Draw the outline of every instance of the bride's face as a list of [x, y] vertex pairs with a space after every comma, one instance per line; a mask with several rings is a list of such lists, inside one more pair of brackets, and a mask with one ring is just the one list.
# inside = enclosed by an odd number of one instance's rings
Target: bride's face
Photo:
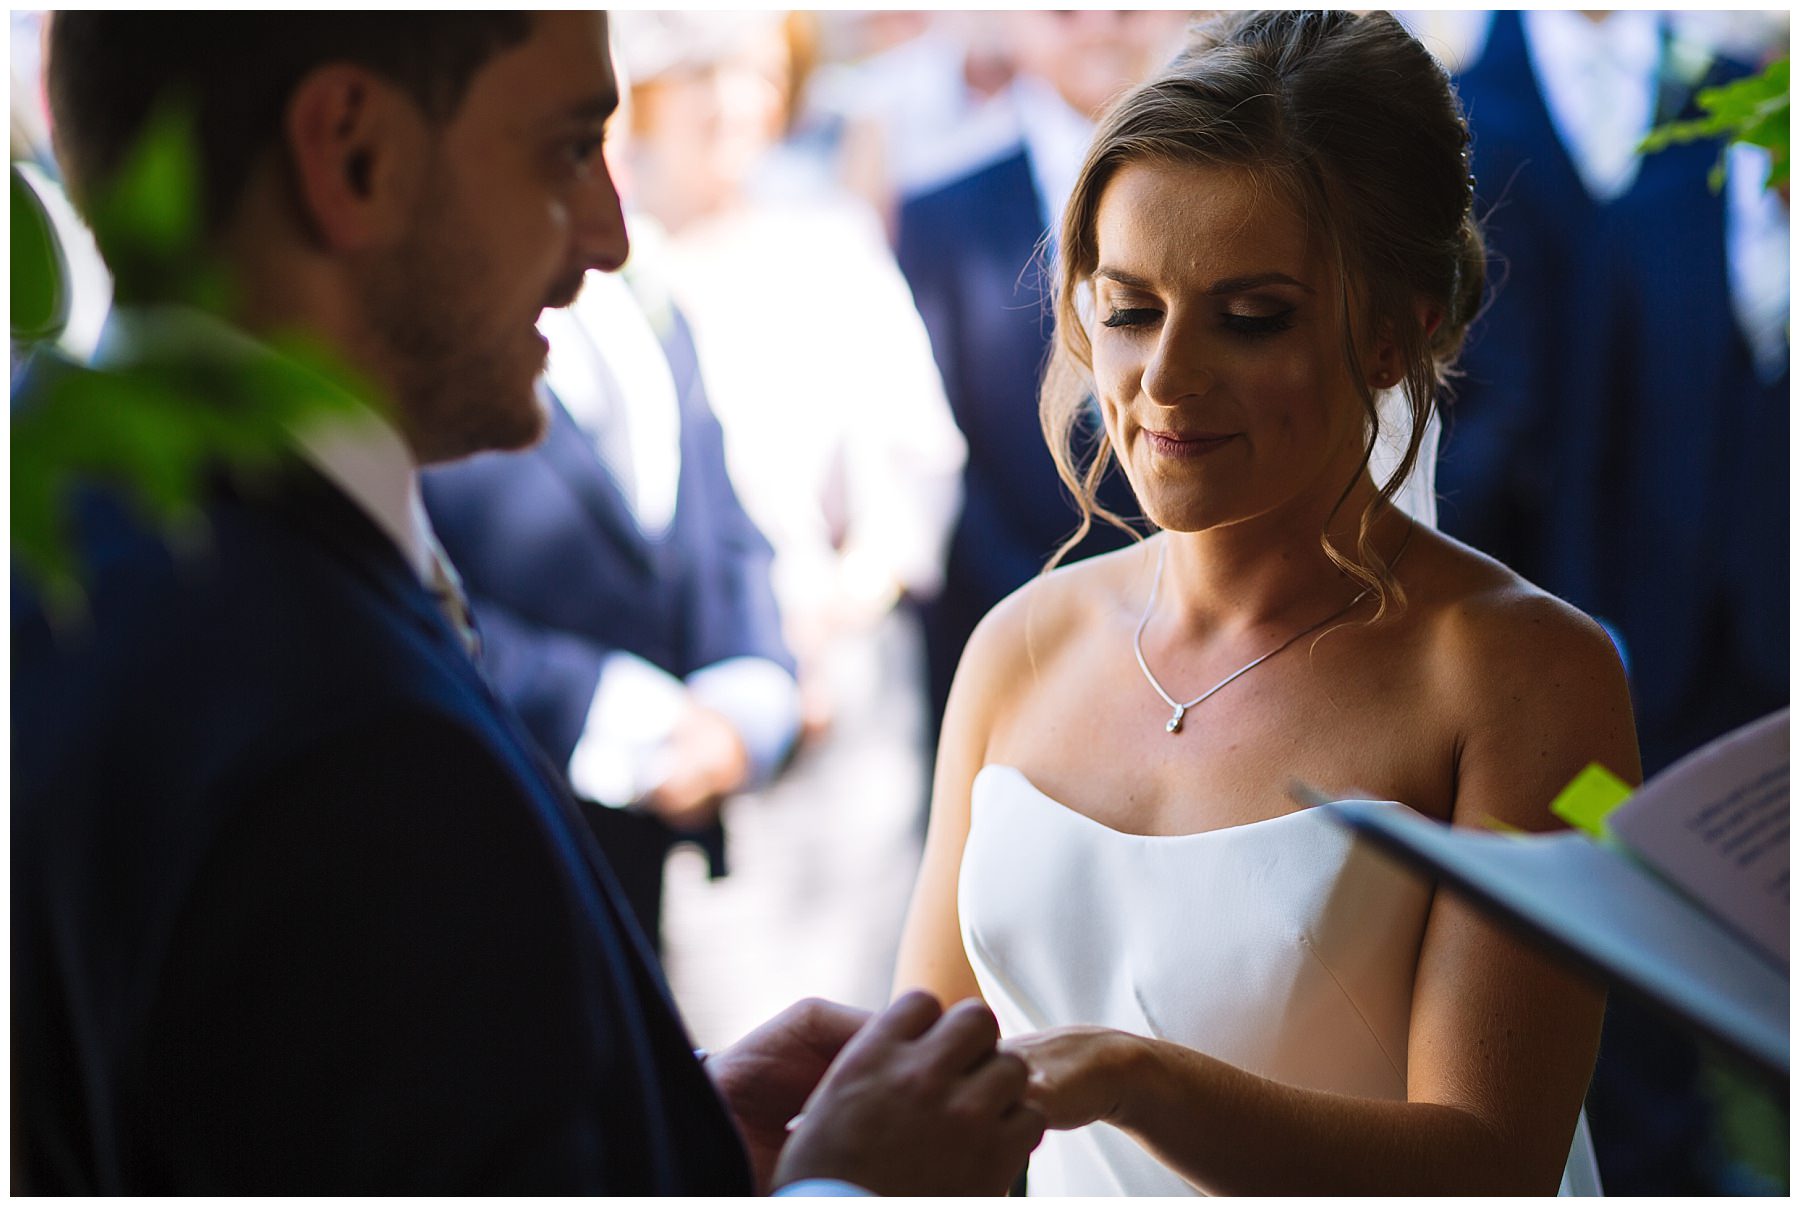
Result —
[[[1096, 220], [1097, 253], [1091, 324], [1094, 374], [1109, 436], [1147, 516], [1166, 530], [1197, 531], [1292, 508], [1312, 517], [1334, 503], [1361, 463], [1366, 414], [1345, 358], [1338, 280], [1292, 207], [1240, 168], [1142, 162], [1121, 167], [1102, 194]], [[1368, 375], [1380, 372], [1372, 349]]]

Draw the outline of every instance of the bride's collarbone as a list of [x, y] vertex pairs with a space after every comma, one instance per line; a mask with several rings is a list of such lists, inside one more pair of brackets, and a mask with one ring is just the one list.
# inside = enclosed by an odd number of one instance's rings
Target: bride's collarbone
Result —
[[[1427, 682], [1403, 661], [1348, 660], [1327, 649], [1329, 637], [1315, 649], [1305, 640], [1248, 669], [1222, 659], [1213, 664], [1166, 659], [1154, 664], [1155, 684], [1140, 671], [1129, 643], [1088, 656], [1041, 661], [992, 715], [991, 745], [1075, 746], [1111, 755], [1141, 746], [1147, 755], [1213, 761], [1229, 753], [1268, 747], [1290, 751], [1298, 732], [1329, 738], [1341, 735], [1378, 738], [1396, 724], [1412, 730], [1425, 702]], [[1169, 731], [1174, 702], [1185, 705], [1175, 733]]]
[[1168, 733], [1164, 724], [1169, 710], [1158, 702], [1158, 711], [1122, 706], [1134, 719], [1098, 716], [1106, 706], [1096, 701], [1079, 710], [1089, 714], [1087, 726], [1063, 723], [1016, 729], [990, 748], [990, 761], [1015, 767], [1042, 793], [1110, 828], [1133, 834], [1187, 834], [1265, 820], [1295, 808], [1285, 794], [1284, 749], [1260, 736], [1263, 727], [1235, 725], [1228, 709], [1215, 721], [1195, 715], [1180, 733]]
[[1176, 731], [1170, 732], [1171, 707], [1152, 690], [1126, 652], [1124, 669], [1062, 667], [1016, 699], [992, 732], [987, 761], [1016, 767], [1043, 793], [1111, 828], [1137, 834], [1187, 834], [1268, 820], [1297, 810], [1286, 789], [1295, 778], [1329, 793], [1354, 793], [1402, 800], [1428, 812], [1447, 811], [1449, 763], [1419, 705], [1422, 697], [1404, 674], [1366, 675], [1354, 686], [1309, 666], [1305, 650], [1297, 648], [1283, 655], [1291, 664], [1261, 666], [1185, 712]]

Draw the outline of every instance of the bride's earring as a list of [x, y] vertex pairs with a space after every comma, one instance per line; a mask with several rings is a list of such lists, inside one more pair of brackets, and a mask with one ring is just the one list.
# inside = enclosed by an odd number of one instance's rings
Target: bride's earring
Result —
[[1374, 391], [1379, 392], [1394, 388], [1405, 378], [1404, 359], [1393, 337], [1391, 326], [1384, 324], [1379, 335], [1364, 359], [1365, 380]]

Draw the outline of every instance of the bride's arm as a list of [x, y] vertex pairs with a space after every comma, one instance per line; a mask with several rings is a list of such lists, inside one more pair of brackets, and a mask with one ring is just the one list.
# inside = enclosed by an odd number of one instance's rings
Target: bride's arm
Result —
[[929, 824], [920, 868], [901, 939], [893, 990], [895, 996], [922, 987], [947, 1004], [981, 994], [962, 944], [957, 898], [961, 860], [969, 829], [971, 785], [986, 759], [989, 733], [1018, 640], [1022, 592], [1005, 601], [978, 626], [965, 648], [950, 692], [938, 750]]
[[[1597, 1050], [1603, 995], [1596, 986], [1512, 939], [1450, 893], [1438, 893], [1432, 906], [1417, 965], [1408, 1053], [1406, 1102], [1364, 1099], [1280, 1085], [1181, 1046], [1096, 1028], [1065, 1028], [1011, 1044], [1032, 1066], [1039, 1104], [1055, 1128], [1103, 1119], [1121, 1128], [1198, 1187], [1213, 1193], [1554, 1193]], [[1554, 600], [1535, 595], [1499, 605], [1499, 613], [1454, 620], [1442, 702], [1459, 716], [1454, 821], [1471, 826], [1492, 818], [1530, 831], [1551, 827], [1547, 803], [1589, 761], [1599, 761], [1634, 783], [1640, 774], [1628, 693], [1615, 652], [1598, 627]]]

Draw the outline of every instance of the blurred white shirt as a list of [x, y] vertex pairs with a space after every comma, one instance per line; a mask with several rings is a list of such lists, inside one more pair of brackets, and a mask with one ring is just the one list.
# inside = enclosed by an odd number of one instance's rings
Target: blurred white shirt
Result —
[[958, 506], [965, 445], [950, 413], [924, 326], [873, 214], [849, 199], [820, 199], [809, 204], [750, 205], [687, 229], [667, 247], [672, 287], [690, 321], [715, 411], [724, 427], [733, 480], [748, 511], [776, 548], [775, 592], [791, 625], [834, 600], [880, 613], [902, 589], [929, 596], [941, 583], [943, 553]]
[[1790, 240], [1788, 207], [1774, 190], [1764, 187], [1771, 159], [1766, 149], [1735, 143], [1727, 153], [1726, 191], [1727, 195], [1726, 234], [1731, 293], [1735, 317], [1752, 351], [1759, 378], [1773, 382], [1788, 367], [1790, 308]]
[[642, 532], [652, 541], [666, 532], [674, 513], [681, 466], [679, 405], [676, 388], [661, 342], [623, 278], [615, 274], [589, 272], [579, 297], [570, 307], [543, 311], [537, 327], [550, 345], [544, 379], [581, 428], [594, 437], [602, 459], [623, 493]]
[[[618, 275], [590, 272], [573, 306], [544, 311], [537, 326], [551, 345], [544, 380], [590, 439], [647, 541], [665, 537], [677, 503], [682, 462], [679, 398], [661, 341], [627, 283]], [[568, 769], [571, 784], [588, 798], [619, 807], [642, 799], [673, 774], [671, 738], [685, 711], [696, 703], [724, 715], [744, 743], [751, 767], [749, 787], [766, 782], [778, 768], [799, 729], [799, 689], [792, 675], [776, 662], [752, 656], [726, 659], [681, 678], [633, 653], [617, 649], [607, 657]]]
[[1528, 51], [1554, 126], [1588, 192], [1600, 202], [1613, 201], [1630, 189], [1642, 162], [1636, 146], [1649, 131], [1654, 119], [1661, 51], [1659, 14], [1643, 11], [1618, 11], [1597, 22], [1568, 10], [1531, 10], [1522, 14]]

